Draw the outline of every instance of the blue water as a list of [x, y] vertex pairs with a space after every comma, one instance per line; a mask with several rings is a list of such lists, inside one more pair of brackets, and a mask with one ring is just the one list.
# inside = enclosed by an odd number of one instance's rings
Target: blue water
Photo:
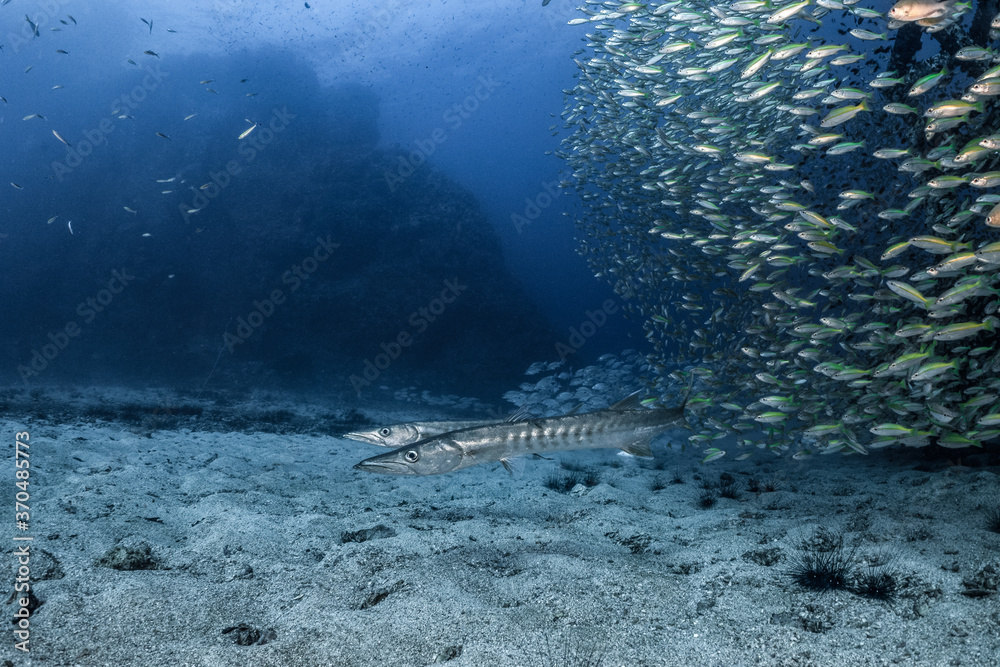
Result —
[[[565, 27], [572, 7], [528, 2], [470, 9], [453, 2], [428, 5], [315, 2], [263, 8], [233, 2], [152, 4], [54, 1], [47, 3], [12, 2], [0, 8], [5, 27], [1, 118], [4, 226], [0, 381], [34, 387], [63, 380], [199, 386], [209, 377], [219, 386], [317, 386], [356, 394], [368, 362], [379, 367], [364, 388], [425, 383], [499, 396], [534, 361], [564, 359], [577, 368], [624, 347], [645, 349], [641, 328], [624, 317], [621, 299], [576, 255], [576, 196], [560, 186], [559, 137], [553, 132], [575, 67], [570, 57], [581, 31]], [[452, 303], [438, 302], [449, 279], [461, 285]]]

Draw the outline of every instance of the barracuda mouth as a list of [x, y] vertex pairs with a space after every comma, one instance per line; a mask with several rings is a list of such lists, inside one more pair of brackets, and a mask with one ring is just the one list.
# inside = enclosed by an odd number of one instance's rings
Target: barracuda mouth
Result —
[[397, 475], [410, 475], [415, 474], [409, 466], [402, 462], [387, 460], [379, 460], [379, 456], [359, 462], [353, 466], [354, 469], [368, 472]]
[[362, 432], [350, 432], [342, 435], [341, 437], [358, 441], [369, 443], [367, 444], [382, 445], [381, 441], [374, 436], [370, 434]]

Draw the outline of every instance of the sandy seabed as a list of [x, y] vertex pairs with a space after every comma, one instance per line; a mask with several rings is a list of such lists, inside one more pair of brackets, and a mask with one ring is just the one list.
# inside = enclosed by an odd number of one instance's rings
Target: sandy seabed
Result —
[[[1000, 459], [997, 449], [930, 456], [924, 451], [885, 449], [862, 456], [826, 456], [798, 462], [763, 452], [739, 462], [733, 454], [703, 466], [681, 430], [655, 442], [656, 461], [644, 461], [603, 449], [528, 460], [525, 473], [513, 479], [497, 464], [424, 479], [383, 476], [352, 470], [353, 463], [386, 450], [337, 437], [348, 425], [452, 417], [438, 408], [343, 408], [258, 399], [230, 403], [224, 412], [179, 410], [180, 398], [94, 389], [38, 393], [21, 405], [8, 405], [1, 426], [8, 446], [0, 469], [7, 499], [5, 588], [13, 594], [18, 565], [13, 537], [30, 535], [30, 654], [17, 650], [13, 623], [0, 643], [0, 665], [379, 666], [682, 666], [1000, 665], [1000, 534], [989, 529], [988, 516], [1000, 506]], [[788, 574], [810, 554], [824, 554], [839, 541], [856, 562], [855, 582], [875, 561], [898, 587], [890, 600], [872, 599], [850, 589], [804, 590]], [[30, 523], [28, 531], [14, 530], [14, 439], [17, 432], [30, 432]], [[736, 492], [702, 508], [702, 495], [718, 495], [720, 481]], [[6, 598], [5, 614], [10, 624], [23, 593]], [[149, 405], [175, 406], [150, 418]]]

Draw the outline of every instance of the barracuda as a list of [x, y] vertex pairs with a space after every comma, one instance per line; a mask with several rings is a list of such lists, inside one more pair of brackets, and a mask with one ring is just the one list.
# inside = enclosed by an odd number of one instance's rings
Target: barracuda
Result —
[[442, 434], [360, 462], [353, 468], [370, 472], [397, 475], [430, 475], [447, 473], [489, 462], [500, 461], [508, 471], [512, 472], [521, 465], [516, 457], [570, 450], [604, 448], [617, 448], [637, 456], [651, 456], [650, 443], [652, 438], [672, 428], [686, 426], [684, 413], [691, 387], [679, 408], [643, 409], [638, 392], [607, 409], [595, 412], [529, 420], [517, 423], [496, 423]]
[[454, 431], [493, 424], [514, 423], [527, 416], [527, 412], [523, 409], [517, 411], [505, 420], [457, 420], [423, 421], [396, 424], [377, 428], [365, 431], [344, 433], [343, 437], [383, 447], [398, 448], [435, 436]]

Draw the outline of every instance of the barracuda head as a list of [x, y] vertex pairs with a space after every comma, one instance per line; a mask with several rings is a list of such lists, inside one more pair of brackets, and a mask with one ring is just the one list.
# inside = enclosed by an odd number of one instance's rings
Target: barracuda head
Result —
[[409, 446], [403, 447], [387, 453], [367, 459], [355, 465], [354, 469], [383, 474], [402, 475], [418, 475], [422, 476], [446, 473], [458, 468], [462, 462], [463, 452], [454, 441], [446, 436], [441, 436], [424, 440]]
[[419, 439], [417, 429], [410, 424], [398, 424], [390, 426], [386, 426], [366, 431], [345, 433], [343, 437], [379, 446], [396, 448], [415, 441]]

